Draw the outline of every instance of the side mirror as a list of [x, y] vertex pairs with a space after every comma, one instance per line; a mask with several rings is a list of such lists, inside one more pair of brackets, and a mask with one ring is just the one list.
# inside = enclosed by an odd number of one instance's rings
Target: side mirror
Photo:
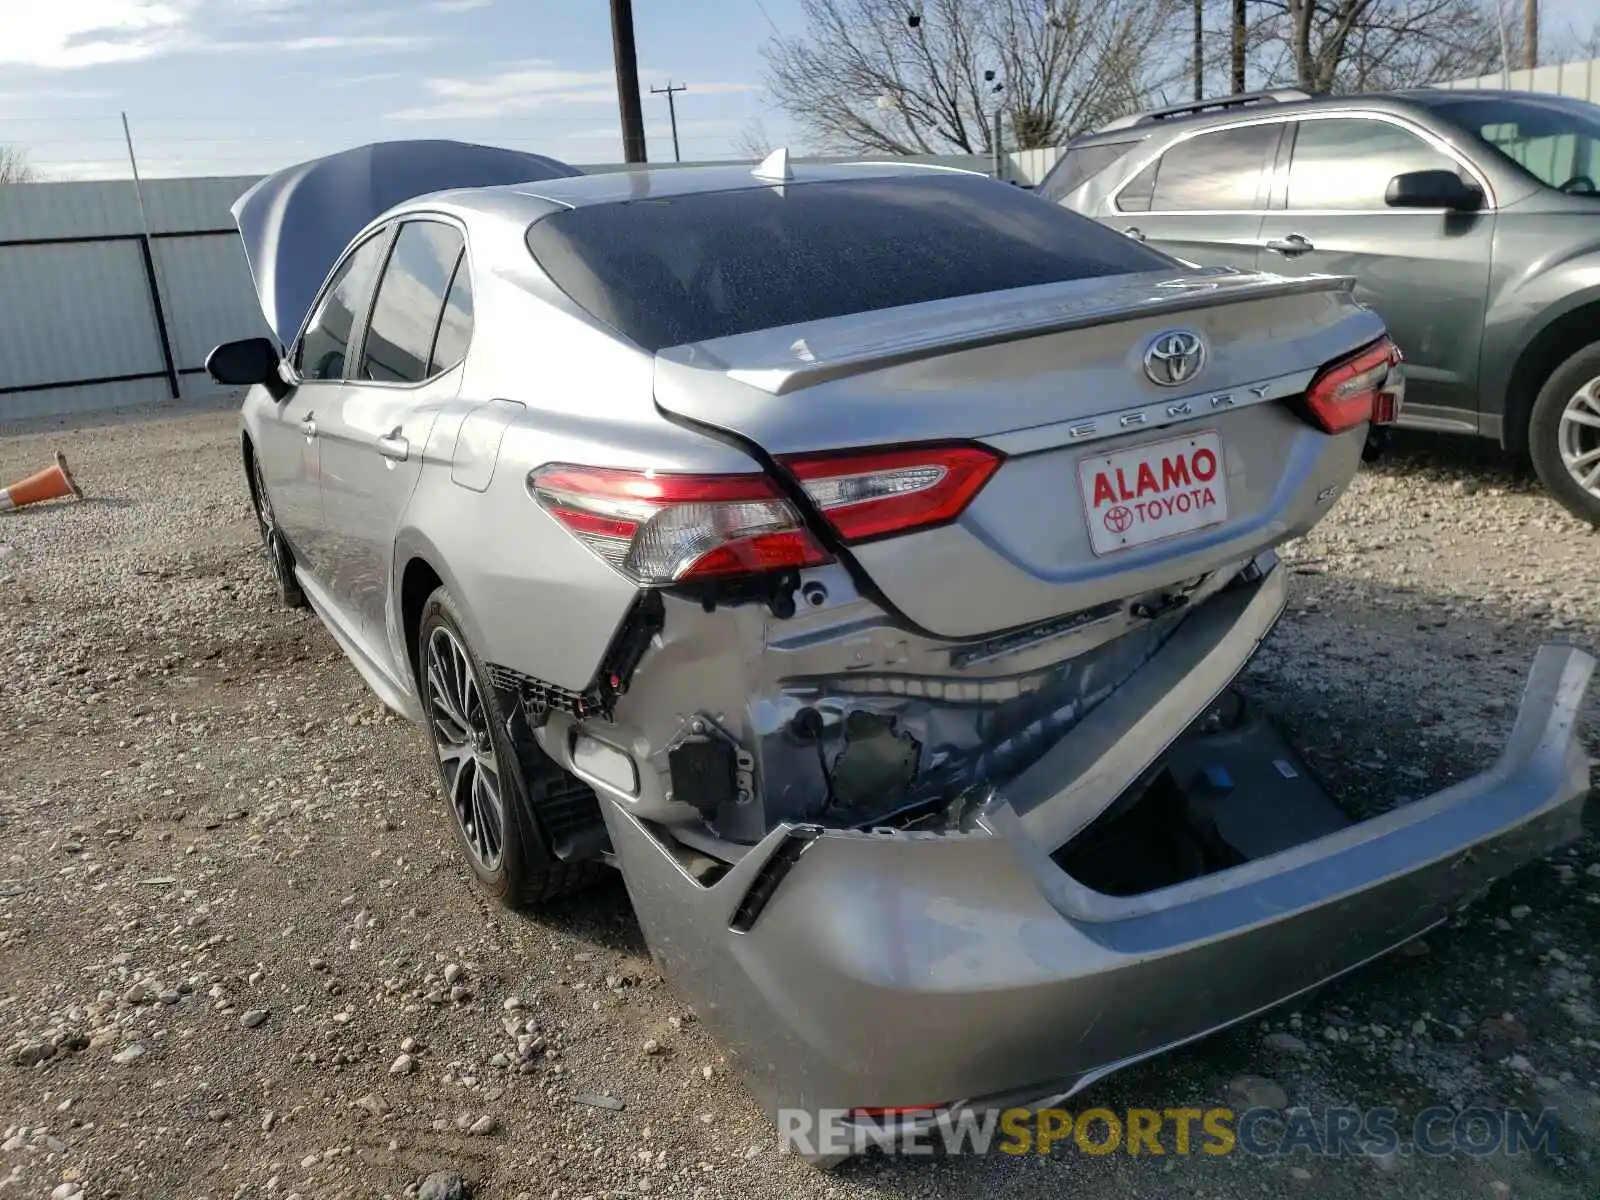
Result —
[[207, 356], [205, 370], [215, 382], [232, 386], [264, 385], [275, 401], [283, 399], [291, 389], [279, 371], [280, 356], [276, 345], [267, 337], [257, 337], [220, 344]]
[[1480, 189], [1464, 180], [1456, 172], [1444, 169], [1431, 169], [1404, 173], [1393, 177], [1387, 185], [1385, 200], [1388, 206], [1397, 208], [1434, 209], [1440, 208], [1456, 212], [1470, 212], [1479, 210], [1483, 206], [1484, 196]]

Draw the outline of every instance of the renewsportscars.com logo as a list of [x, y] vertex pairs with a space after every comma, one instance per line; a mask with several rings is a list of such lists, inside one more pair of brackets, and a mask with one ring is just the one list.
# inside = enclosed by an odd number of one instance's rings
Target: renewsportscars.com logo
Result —
[[1407, 1121], [1396, 1107], [1274, 1110], [1187, 1107], [1159, 1109], [1091, 1107], [1075, 1113], [1060, 1108], [939, 1111], [780, 1110], [778, 1114], [779, 1149], [809, 1157], [862, 1154], [873, 1147], [890, 1154], [1032, 1154], [1143, 1155], [1358, 1156], [1418, 1155], [1426, 1157], [1555, 1154], [1559, 1117], [1553, 1108], [1533, 1114], [1520, 1109], [1437, 1107], [1425, 1108]]

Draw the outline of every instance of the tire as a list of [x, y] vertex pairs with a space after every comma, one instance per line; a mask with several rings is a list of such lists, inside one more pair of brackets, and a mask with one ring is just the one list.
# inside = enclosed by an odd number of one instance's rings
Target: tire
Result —
[[275, 590], [281, 604], [292, 609], [308, 608], [308, 603], [295, 575], [293, 554], [277, 525], [269, 496], [256, 455], [252, 450], [248, 456], [250, 493], [266, 560]]
[[1600, 342], [1596, 342], [1571, 355], [1552, 372], [1535, 399], [1529, 423], [1529, 452], [1535, 471], [1549, 492], [1576, 517], [1600, 527]]
[[509, 908], [532, 906], [581, 889], [609, 873], [605, 864], [592, 861], [562, 861], [550, 853], [534, 815], [533, 790], [545, 781], [529, 778], [523, 763], [535, 762], [535, 770], [561, 771], [535, 747], [519, 750], [510, 737], [501, 701], [465, 632], [456, 604], [444, 588], [438, 588], [423, 604], [417, 640], [418, 685], [446, 808], [464, 858], [483, 890]]

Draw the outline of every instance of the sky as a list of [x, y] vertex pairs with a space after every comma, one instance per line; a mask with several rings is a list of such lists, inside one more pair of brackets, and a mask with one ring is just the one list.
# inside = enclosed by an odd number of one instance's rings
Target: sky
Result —
[[[142, 175], [256, 174], [363, 142], [411, 137], [445, 137], [526, 148], [578, 164], [621, 161], [622, 154], [607, 0], [0, 0], [0, 143], [25, 147], [30, 162], [49, 177], [122, 178], [129, 174], [120, 115], [126, 111]], [[646, 89], [687, 82], [675, 100], [684, 159], [736, 158], [739, 136], [758, 121], [773, 138], [793, 133], [761, 93], [759, 46], [777, 31], [798, 32], [798, 0], [634, 0], [637, 52], [650, 159], [672, 161], [667, 99]]]
[[[445, 137], [525, 148], [578, 164], [616, 162], [622, 158], [607, 0], [0, 0], [0, 143], [25, 147], [31, 163], [51, 178], [126, 178], [129, 172], [120, 114], [126, 111], [142, 175], [254, 175], [354, 144], [410, 137]], [[801, 33], [799, 0], [633, 0], [641, 89], [687, 82], [676, 98], [680, 142], [685, 160], [738, 157], [741, 135], [759, 125], [770, 145], [804, 140], [762, 92], [760, 46], [776, 33]], [[666, 99], [643, 91], [649, 158], [669, 162], [673, 154]], [[1542, 0], [1546, 29], [1576, 20], [1595, 0]]]

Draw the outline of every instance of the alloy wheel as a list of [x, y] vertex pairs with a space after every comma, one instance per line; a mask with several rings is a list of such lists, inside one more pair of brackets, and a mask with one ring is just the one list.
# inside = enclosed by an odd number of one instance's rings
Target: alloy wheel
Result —
[[1563, 464], [1579, 486], [1591, 495], [1600, 498], [1600, 376], [1584, 385], [1572, 396], [1560, 415], [1558, 429], [1558, 448]]
[[470, 853], [482, 869], [492, 873], [500, 868], [504, 844], [504, 812], [502, 782], [485, 702], [464, 646], [449, 628], [440, 625], [429, 634], [426, 670], [428, 714], [440, 762], [446, 795]]
[[264, 547], [269, 564], [281, 575], [287, 573], [287, 565], [283, 560], [283, 546], [258, 458], [252, 456], [251, 467], [254, 485], [256, 514], [260, 525]]

